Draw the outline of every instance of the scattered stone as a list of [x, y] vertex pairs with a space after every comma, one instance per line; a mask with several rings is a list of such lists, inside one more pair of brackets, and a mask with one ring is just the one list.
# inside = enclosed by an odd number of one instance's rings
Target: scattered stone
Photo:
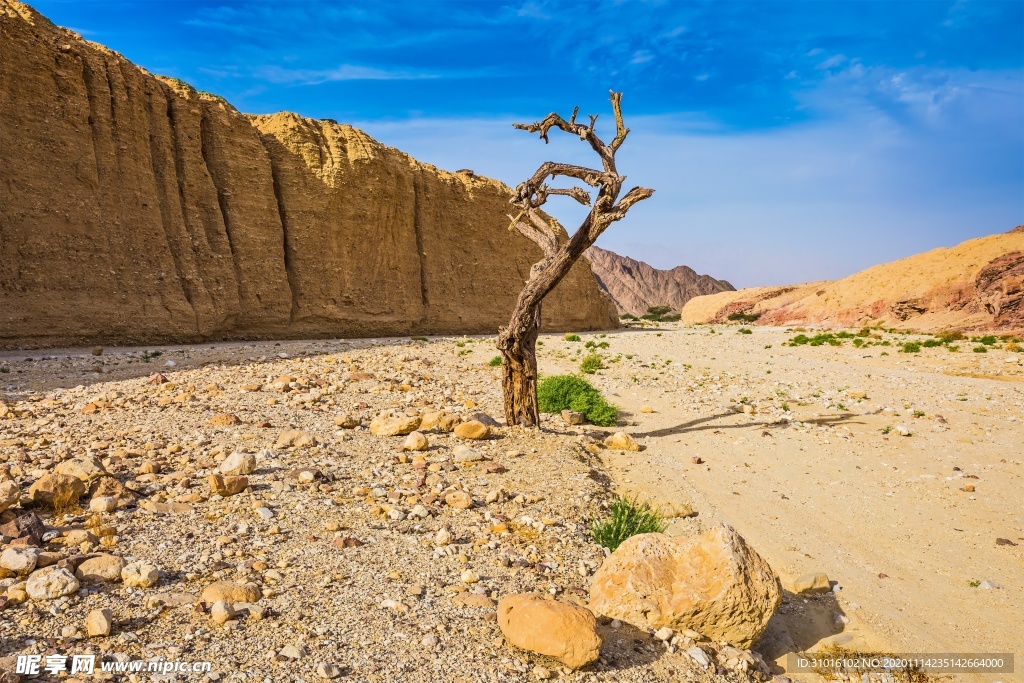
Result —
[[822, 594], [831, 592], [831, 584], [826, 573], [818, 573], [808, 574], [796, 579], [793, 583], [792, 592], [800, 594]]
[[0, 483], [0, 512], [6, 510], [13, 505], [18, 503], [20, 499], [20, 489], [17, 483], [13, 481], [4, 481]]
[[254, 583], [243, 584], [227, 581], [218, 581], [207, 586], [201, 594], [200, 600], [208, 604], [212, 604], [222, 600], [232, 603], [242, 602], [253, 603], [261, 599], [262, 595], [260, 588]]
[[218, 413], [208, 422], [212, 426], [219, 426], [224, 427], [233, 426], [243, 423], [236, 415], [229, 413]]
[[641, 446], [628, 434], [624, 432], [617, 432], [605, 439], [604, 443], [607, 448], [615, 450], [632, 451], [639, 451]]
[[282, 432], [279, 436], [275, 444], [274, 448], [279, 449], [290, 447], [299, 448], [303, 448], [312, 446], [316, 444], [316, 439], [305, 431], [294, 429], [289, 429]]
[[353, 416], [345, 414], [347, 415], [341, 415], [335, 418], [334, 425], [345, 429], [353, 429], [361, 425], [360, 420]]
[[121, 571], [121, 577], [124, 585], [133, 587], [148, 588], [154, 586], [159, 579], [159, 571], [156, 566], [143, 561], [137, 561], [123, 567]]
[[21, 541], [26, 545], [39, 546], [42, 542], [42, 538], [45, 532], [45, 527], [39, 517], [33, 513], [25, 513], [8, 522], [0, 525], [0, 534]]
[[453, 451], [453, 458], [455, 462], [460, 463], [476, 462], [481, 461], [484, 459], [483, 455], [477, 451], [464, 445], [458, 445]]
[[667, 627], [663, 627], [655, 632], [655, 637], [659, 640], [665, 642], [670, 641], [675, 634], [674, 629]]
[[224, 476], [215, 474], [208, 477], [208, 482], [210, 487], [213, 492], [223, 497], [227, 497], [235, 495], [245, 490], [249, 485], [249, 479], [245, 476]]
[[31, 574], [26, 582], [26, 591], [29, 597], [37, 601], [52, 600], [77, 592], [80, 586], [79, 581], [65, 568], [53, 566], [37, 570]]
[[579, 668], [597, 660], [603, 640], [597, 629], [597, 623], [593, 614], [585, 607], [555, 600], [535, 594], [513, 594], [503, 597], [498, 605], [497, 614], [498, 625], [507, 641], [514, 646], [551, 657], [574, 669]]
[[457, 509], [468, 509], [472, 506], [473, 502], [470, 494], [462, 491], [453, 491], [445, 495], [445, 501], [448, 506]]
[[418, 431], [414, 431], [409, 434], [403, 443], [402, 450], [407, 451], [426, 451], [429, 445], [427, 438], [424, 434]]
[[653, 408], [653, 407], [644, 405], [640, 408], [640, 412], [646, 414], [651, 414], [655, 412]]
[[107, 608], [91, 610], [86, 619], [86, 630], [88, 637], [109, 636], [111, 632], [113, 623], [113, 611]]
[[221, 474], [225, 475], [234, 476], [247, 475], [252, 473], [256, 468], [256, 456], [250, 453], [234, 452], [223, 461], [218, 468]]
[[108, 473], [100, 461], [94, 458], [81, 457], [67, 460], [56, 465], [54, 472], [61, 474], [73, 476], [83, 482], [88, 483], [97, 478]]
[[5, 569], [18, 575], [26, 575], [33, 571], [36, 567], [38, 562], [39, 552], [38, 548], [30, 547], [8, 546], [0, 555], [0, 568]]
[[87, 491], [85, 485], [79, 478], [69, 475], [50, 472], [44, 475], [35, 482], [29, 489], [29, 499], [39, 505], [53, 508], [56, 502], [59, 507], [73, 507], [81, 496]]
[[325, 679], [334, 679], [340, 677], [342, 673], [340, 668], [335, 664], [327, 662], [322, 662], [318, 664], [316, 671], [319, 677]]
[[687, 655], [702, 667], [706, 669], [710, 666], [710, 659], [703, 649], [696, 646], [692, 646], [686, 651]]
[[435, 545], [439, 547], [443, 547], [449, 545], [453, 539], [451, 532], [445, 528], [441, 528], [436, 533], [433, 540]]
[[455, 427], [454, 433], [456, 437], [469, 440], [480, 440], [488, 438], [491, 434], [491, 428], [478, 420], [470, 420]]
[[89, 505], [90, 511], [104, 513], [112, 512], [117, 509], [118, 503], [117, 498], [110, 496], [99, 496], [91, 498]]
[[621, 544], [595, 573], [590, 590], [590, 607], [598, 614], [630, 623], [640, 628], [658, 629], [667, 626], [676, 630], [690, 628], [713, 638], [749, 648], [766, 627], [769, 619], [781, 603], [781, 590], [778, 578], [764, 560], [728, 525], [719, 525], [698, 536], [677, 538], [652, 533], [633, 536]]
[[372, 434], [379, 436], [388, 436], [405, 435], [417, 430], [420, 426], [421, 420], [420, 416], [402, 416], [394, 417], [382, 415], [373, 419], [370, 424], [369, 429]]
[[74, 574], [80, 581], [89, 582], [110, 582], [119, 580], [125, 565], [125, 560], [121, 557], [108, 554], [103, 554], [87, 559], [79, 564]]
[[584, 416], [582, 413], [573, 411], [567, 409], [561, 411], [561, 416], [564, 422], [569, 425], [580, 425], [584, 424]]
[[217, 625], [222, 625], [236, 616], [235, 610], [231, 602], [222, 599], [217, 601], [211, 606], [210, 613], [211, 618]]

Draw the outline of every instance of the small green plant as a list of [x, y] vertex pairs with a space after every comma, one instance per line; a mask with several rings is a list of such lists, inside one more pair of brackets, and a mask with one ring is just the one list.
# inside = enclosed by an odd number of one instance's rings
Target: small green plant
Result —
[[641, 503], [637, 497], [618, 497], [609, 507], [609, 515], [601, 521], [594, 520], [591, 525], [591, 538], [599, 545], [614, 551], [626, 540], [635, 535], [647, 533], [662, 533], [668, 527], [661, 515], [646, 502]]
[[975, 353], [987, 353], [987, 347], [983, 345], [978, 345], [980, 346], [976, 346], [971, 350]]
[[414, 341], [423, 342], [427, 342], [428, 338], [424, 336], [412, 336], [410, 339]]
[[773, 347], [771, 346], [773, 345], [769, 344], [764, 346], [765, 349], [769, 349]]
[[752, 334], [752, 330], [748, 328], [742, 327], [738, 329], [738, 333], [747, 335]]
[[581, 371], [587, 374], [593, 374], [598, 370], [605, 368], [601, 356], [595, 353], [591, 353], [584, 357], [580, 366]]
[[943, 343], [947, 344], [953, 341], [965, 340], [965, 336], [961, 330], [951, 330], [937, 334], [936, 337]]
[[893, 429], [893, 425], [887, 425], [881, 430], [883, 435], [891, 433]]
[[980, 586], [981, 582], [980, 580], [972, 580], [967, 583], [971, 587], [976, 588]]
[[466, 343], [465, 341], [457, 341], [455, 344], [455, 346], [460, 348], [465, 347]]
[[583, 378], [572, 375], [558, 375], [543, 378], [538, 385], [538, 406], [541, 411], [547, 413], [558, 413], [566, 409], [582, 413], [590, 423], [599, 426], [615, 426], [619, 411], [605, 399], [598, 390]]
[[901, 351], [904, 353], [919, 353], [921, 349], [921, 344], [918, 342], [907, 342], [902, 345]]
[[921, 346], [925, 348], [931, 348], [940, 346], [944, 343], [938, 339], [928, 339], [921, 343]]
[[492, 358], [487, 364], [491, 367], [499, 367], [502, 363], [502, 356], [498, 355]]
[[784, 403], [781, 405], [781, 409], [785, 412], [789, 412], [790, 410], [788, 403]]
[[979, 338], [972, 338], [972, 341], [977, 342], [983, 345], [987, 346], [991, 346], [995, 345], [997, 341], [997, 337], [993, 335], [987, 335]]
[[950, 352], [954, 352], [954, 353], [959, 351], [959, 345], [952, 344], [948, 344], [946, 349]]
[[836, 408], [841, 411], [846, 411], [847, 409], [846, 405], [842, 403], [836, 403]]
[[142, 357], [143, 362], [149, 363], [153, 359], [160, 357], [163, 353], [160, 351], [144, 351]]
[[912, 412], [914, 418], [922, 418], [925, 416], [925, 412], [920, 410], [916, 410]]
[[575, 342], [580, 342], [581, 338], [578, 334], [570, 333], [564, 336], [564, 341]]

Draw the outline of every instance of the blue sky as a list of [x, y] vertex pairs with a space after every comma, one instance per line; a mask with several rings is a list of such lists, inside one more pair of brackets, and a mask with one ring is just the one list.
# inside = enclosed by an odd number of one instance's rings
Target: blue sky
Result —
[[[864, 267], [1024, 224], [1024, 1], [846, 1], [644, 2], [479, 1], [263, 2], [40, 0], [33, 5], [54, 21], [110, 47], [155, 73], [170, 75], [224, 96], [242, 111], [260, 113], [284, 110], [356, 124], [378, 139], [446, 169], [470, 168], [514, 185], [547, 159], [589, 161], [579, 140], [555, 140], [546, 146], [509, 123], [538, 119], [549, 111], [597, 113], [609, 124], [608, 89], [622, 90], [630, 138], [620, 151], [620, 172], [658, 192], [603, 235], [598, 244], [664, 268], [683, 263], [743, 287], [841, 277]], [[562, 221], [571, 228], [579, 213], [567, 199]]]

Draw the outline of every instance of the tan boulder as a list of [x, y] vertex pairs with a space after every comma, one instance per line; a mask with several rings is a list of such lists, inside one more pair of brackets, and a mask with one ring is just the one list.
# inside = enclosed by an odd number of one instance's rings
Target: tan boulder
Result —
[[764, 630], [781, 601], [781, 588], [778, 578], [766, 562], [729, 526], [719, 525], [697, 536], [674, 538], [659, 534], [642, 534], [626, 539], [594, 575], [590, 590], [590, 608], [597, 614], [620, 620], [644, 629], [690, 629], [716, 640], [723, 640], [743, 648], [749, 648]]
[[418, 416], [394, 416], [380, 415], [372, 420], [369, 427], [371, 434], [379, 436], [386, 436], [405, 435], [417, 430], [420, 425], [422, 419]]
[[208, 422], [212, 426], [223, 426], [221, 427], [233, 426], [241, 424], [241, 420], [236, 415], [229, 413], [218, 413]]
[[617, 432], [605, 439], [604, 443], [607, 448], [615, 450], [632, 451], [639, 451], [641, 446], [628, 434], [624, 432]]
[[85, 484], [75, 476], [55, 473], [47, 473], [35, 482], [29, 489], [29, 498], [36, 504], [53, 507], [56, 500], [58, 505], [73, 505], [86, 491]]
[[447, 411], [441, 410], [439, 411], [426, 412], [422, 415], [419, 430], [426, 431], [433, 429], [438, 428], [442, 419], [447, 415]]
[[121, 572], [122, 581], [126, 586], [144, 588], [148, 588], [154, 586], [159, 580], [159, 571], [157, 567], [145, 561], [138, 561], [124, 566]]
[[60, 463], [53, 468], [56, 473], [74, 476], [80, 480], [87, 483], [108, 473], [102, 464], [98, 459], [89, 457], [81, 457], [69, 459]]
[[428, 449], [429, 444], [426, 436], [419, 431], [415, 431], [410, 433], [404, 441], [402, 449], [408, 451], [424, 451]]
[[802, 576], [793, 582], [793, 592], [800, 594], [821, 594], [828, 593], [832, 590], [830, 581], [827, 574], [819, 572]]
[[504, 636], [509, 643], [519, 648], [551, 657], [574, 669], [579, 668], [597, 660], [603, 640], [596, 627], [597, 623], [593, 613], [584, 607], [535, 594], [512, 594], [500, 599], [497, 610], [497, 621]]
[[234, 452], [221, 462], [218, 468], [220, 473], [224, 475], [233, 476], [246, 475], [252, 473], [256, 468], [256, 456], [250, 453]]
[[121, 578], [121, 573], [125, 566], [125, 560], [121, 557], [107, 554], [103, 554], [96, 557], [92, 557], [80, 563], [75, 571], [76, 579], [87, 582], [107, 582], [116, 581]]
[[473, 502], [470, 494], [463, 491], [453, 491], [446, 494], [445, 501], [448, 506], [457, 509], [469, 509], [472, 505]]
[[108, 475], [103, 475], [93, 480], [89, 489], [89, 494], [92, 498], [101, 497], [112, 497], [117, 499], [119, 505], [126, 505], [134, 502], [134, 494], [130, 491], [115, 477]]
[[200, 600], [206, 604], [211, 605], [219, 601], [224, 600], [230, 603], [245, 602], [256, 602], [263, 596], [259, 587], [254, 583], [243, 584], [227, 581], [218, 581], [206, 586], [201, 595]]
[[316, 439], [307, 432], [295, 429], [289, 429], [281, 432], [275, 444], [275, 448], [284, 448], [289, 447], [302, 448], [312, 446], [316, 444]]
[[472, 420], [462, 423], [455, 427], [454, 432], [455, 436], [463, 439], [476, 440], [485, 439], [489, 437], [491, 433], [490, 427], [477, 420]]
[[109, 608], [91, 610], [86, 619], [86, 629], [88, 637], [108, 636], [111, 632], [113, 621], [113, 613]]
[[354, 429], [360, 425], [360, 420], [352, 415], [344, 414], [335, 418], [334, 425], [345, 429]]
[[0, 513], [17, 503], [20, 499], [20, 489], [16, 481], [4, 481], [0, 483]]
[[210, 487], [213, 492], [223, 497], [227, 497], [238, 494], [247, 488], [249, 484], [247, 476], [225, 476], [213, 474], [208, 477], [208, 482]]

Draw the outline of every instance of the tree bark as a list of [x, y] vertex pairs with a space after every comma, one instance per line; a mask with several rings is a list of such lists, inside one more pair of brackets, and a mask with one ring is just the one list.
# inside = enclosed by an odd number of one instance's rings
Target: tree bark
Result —
[[504, 411], [507, 425], [539, 426], [539, 413], [537, 397], [537, 369], [536, 342], [538, 338], [542, 306], [538, 303], [513, 320], [498, 338], [497, 346], [502, 356], [502, 382], [504, 401]]

